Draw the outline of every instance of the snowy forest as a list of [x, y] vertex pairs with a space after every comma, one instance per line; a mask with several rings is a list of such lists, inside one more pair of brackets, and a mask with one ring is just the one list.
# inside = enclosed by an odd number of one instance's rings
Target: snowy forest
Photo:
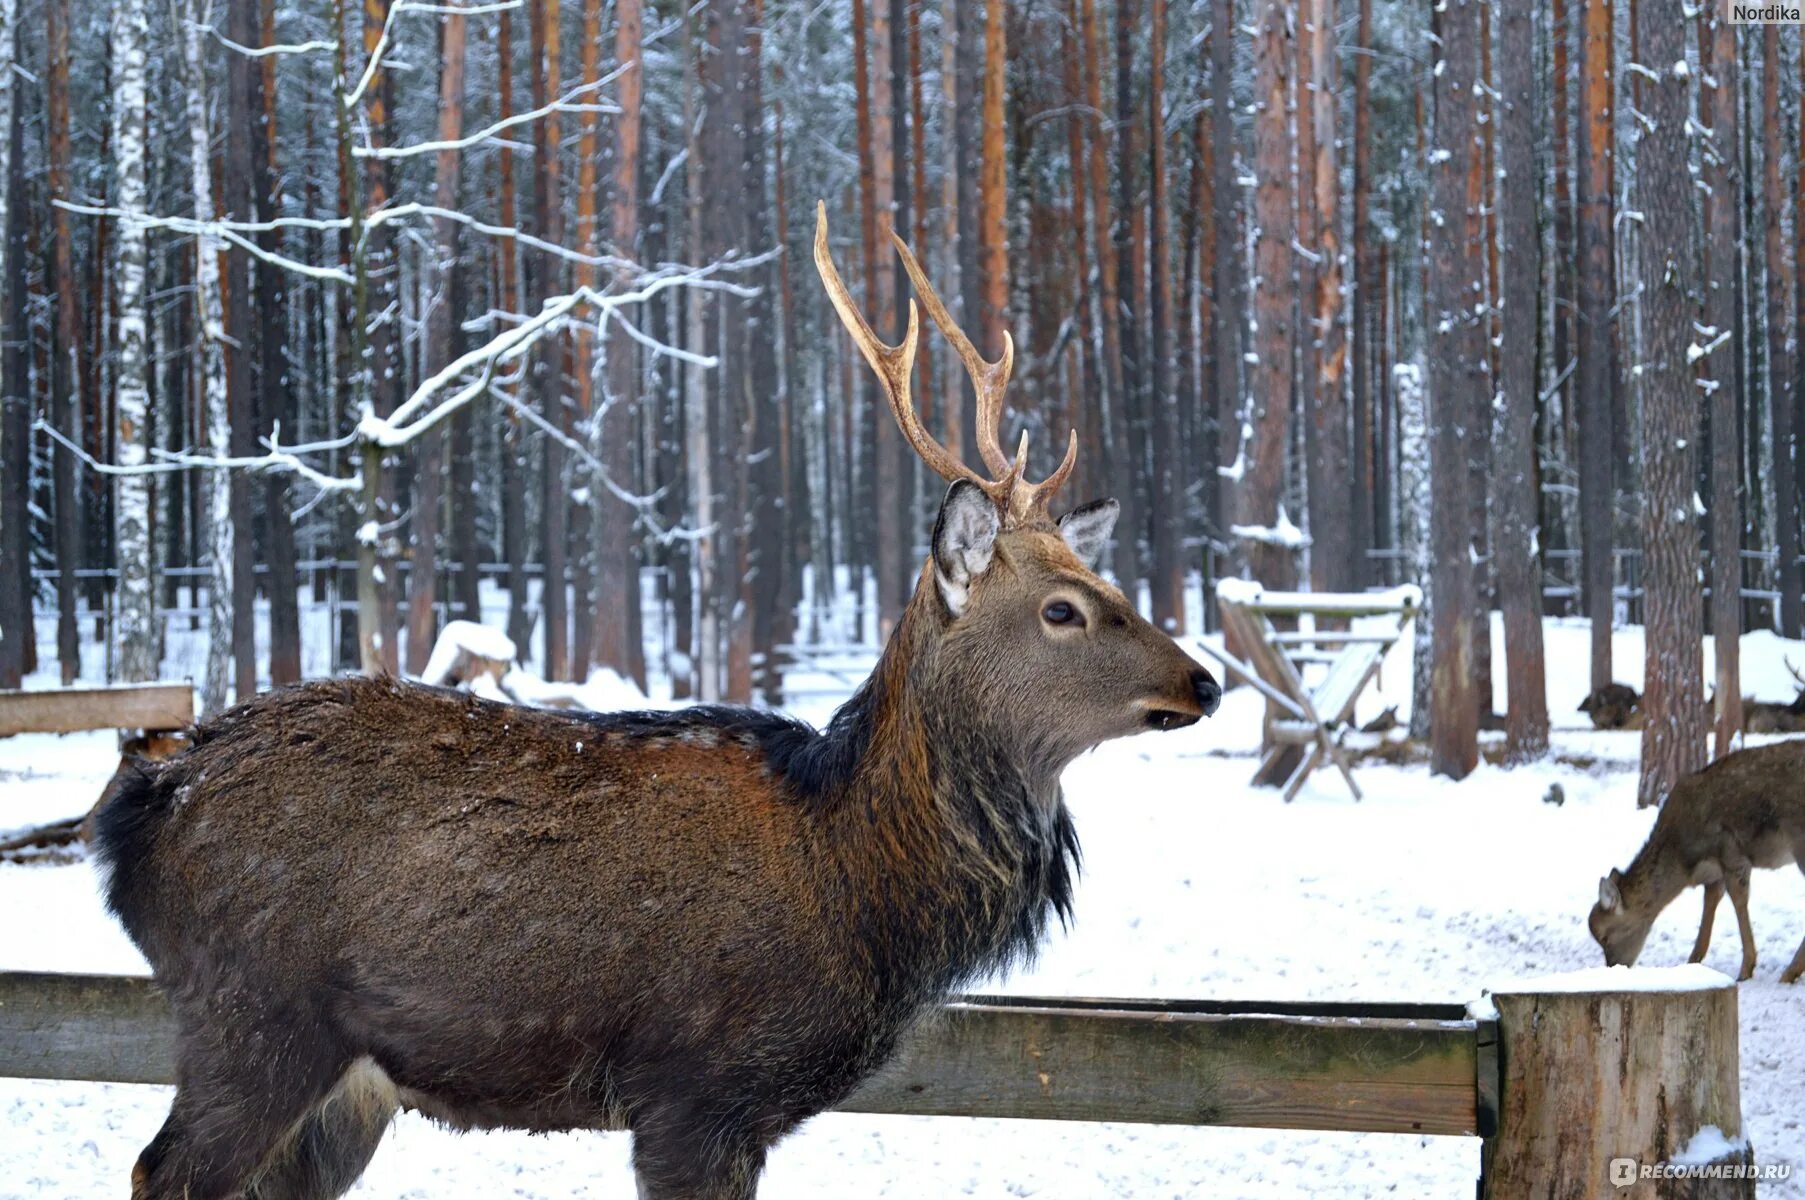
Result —
[[[1504, 613], [1511, 759], [1546, 751], [1542, 617], [1589, 621], [1593, 688], [1613, 682], [1612, 624], [1646, 626], [1643, 796], [1656, 800], [1742, 727], [1736, 635], [1757, 628], [1799, 638], [1805, 280], [1798, 26], [1728, 24], [1721, 6], [1615, 0], [868, 0], [678, 5], [658, 1], [0, 0], [0, 324], [0, 682], [157, 679], [176, 631], [199, 633], [206, 709], [272, 684], [349, 669], [419, 672], [446, 620], [491, 618], [555, 680], [664, 677], [675, 697], [780, 702], [787, 647], [881, 640], [911, 592], [943, 486], [909, 452], [810, 266], [818, 200], [854, 296], [884, 339], [897, 338], [911, 290], [889, 240], [906, 239], [984, 356], [1016, 343], [1003, 444], [1027, 429], [1038, 475], [1078, 436], [1074, 502], [1113, 494], [1123, 513], [1106, 569], [1170, 633], [1201, 632], [1218, 578], [1335, 592], [1414, 581], [1428, 596], [1414, 717], [1440, 774], [1465, 775], [1491, 710], [1490, 612]], [[972, 386], [957, 356], [924, 331], [915, 403], [941, 442], [975, 463]], [[1719, 648], [1707, 689], [1699, 643], [1709, 631]]]

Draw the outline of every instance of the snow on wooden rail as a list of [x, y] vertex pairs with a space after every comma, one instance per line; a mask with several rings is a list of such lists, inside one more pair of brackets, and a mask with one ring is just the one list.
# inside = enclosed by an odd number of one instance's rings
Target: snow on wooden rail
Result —
[[[1481, 1133], [1478, 1023], [1457, 1006], [1269, 1005], [971, 996], [955, 1002], [921, 1025], [895, 1061], [845, 1102], [842, 1111], [890, 1114], [993, 1117], [1457, 1135]], [[0, 1076], [152, 1084], [172, 1082], [173, 1022], [162, 998], [148, 978], [0, 972]]]

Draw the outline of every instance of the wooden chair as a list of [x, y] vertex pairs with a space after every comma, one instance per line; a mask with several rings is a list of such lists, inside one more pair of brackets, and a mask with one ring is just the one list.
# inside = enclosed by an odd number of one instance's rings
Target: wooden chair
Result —
[[[1226, 649], [1203, 648], [1269, 700], [1262, 760], [1252, 782], [1267, 786], [1282, 784], [1286, 802], [1292, 800], [1312, 771], [1330, 762], [1338, 769], [1357, 801], [1362, 795], [1341, 745], [1359, 698], [1421, 604], [1420, 592], [1414, 586], [1363, 594], [1269, 592], [1249, 580], [1222, 580], [1216, 591]], [[1387, 617], [1358, 631], [1315, 629], [1315, 622], [1329, 619], [1345, 627], [1358, 617]], [[1327, 666], [1319, 678], [1306, 685], [1303, 670], [1314, 663]], [[1294, 620], [1300, 628], [1280, 630], [1276, 620]], [[1236, 658], [1226, 647], [1239, 647], [1247, 661]]]

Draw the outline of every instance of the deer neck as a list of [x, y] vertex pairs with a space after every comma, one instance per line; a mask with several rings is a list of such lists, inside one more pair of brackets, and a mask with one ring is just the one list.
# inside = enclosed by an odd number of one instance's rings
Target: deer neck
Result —
[[1067, 914], [1076, 844], [1057, 782], [1064, 763], [998, 728], [972, 700], [931, 688], [943, 617], [931, 578], [925, 580], [894, 632], [871, 677], [823, 734], [844, 741], [849, 759], [848, 786], [831, 807], [835, 839], [847, 849], [848, 876], [873, 935], [914, 961], [890, 963], [930, 990], [942, 990], [1030, 955], [1051, 914]]

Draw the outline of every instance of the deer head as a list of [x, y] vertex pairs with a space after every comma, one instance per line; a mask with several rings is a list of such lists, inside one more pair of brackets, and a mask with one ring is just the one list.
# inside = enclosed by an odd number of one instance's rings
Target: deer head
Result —
[[918, 306], [911, 299], [903, 341], [893, 346], [881, 340], [858, 310], [832, 261], [823, 203], [818, 206], [813, 258], [836, 311], [877, 377], [902, 434], [925, 464], [950, 482], [935, 524], [929, 557], [903, 625], [930, 626], [933, 645], [925, 680], [936, 696], [968, 696], [984, 723], [1007, 722], [1013, 735], [1045, 749], [1060, 764], [1111, 737], [1188, 725], [1215, 711], [1221, 695], [1218, 683], [1168, 637], [1142, 618], [1121, 591], [1093, 571], [1114, 527], [1119, 507], [1111, 498], [1086, 504], [1053, 519], [1048, 505], [1072, 472], [1078, 448], [1074, 430], [1060, 465], [1042, 482], [1026, 480], [1027, 435], [1023, 434], [1012, 459], [997, 440], [1014, 353], [1007, 333], [1000, 357], [986, 361], [953, 319], [908, 247], [893, 235], [892, 240], [921, 303], [963, 361], [976, 393], [978, 447], [990, 477], [968, 467], [925, 430], [913, 406], [910, 385], [919, 334]]

